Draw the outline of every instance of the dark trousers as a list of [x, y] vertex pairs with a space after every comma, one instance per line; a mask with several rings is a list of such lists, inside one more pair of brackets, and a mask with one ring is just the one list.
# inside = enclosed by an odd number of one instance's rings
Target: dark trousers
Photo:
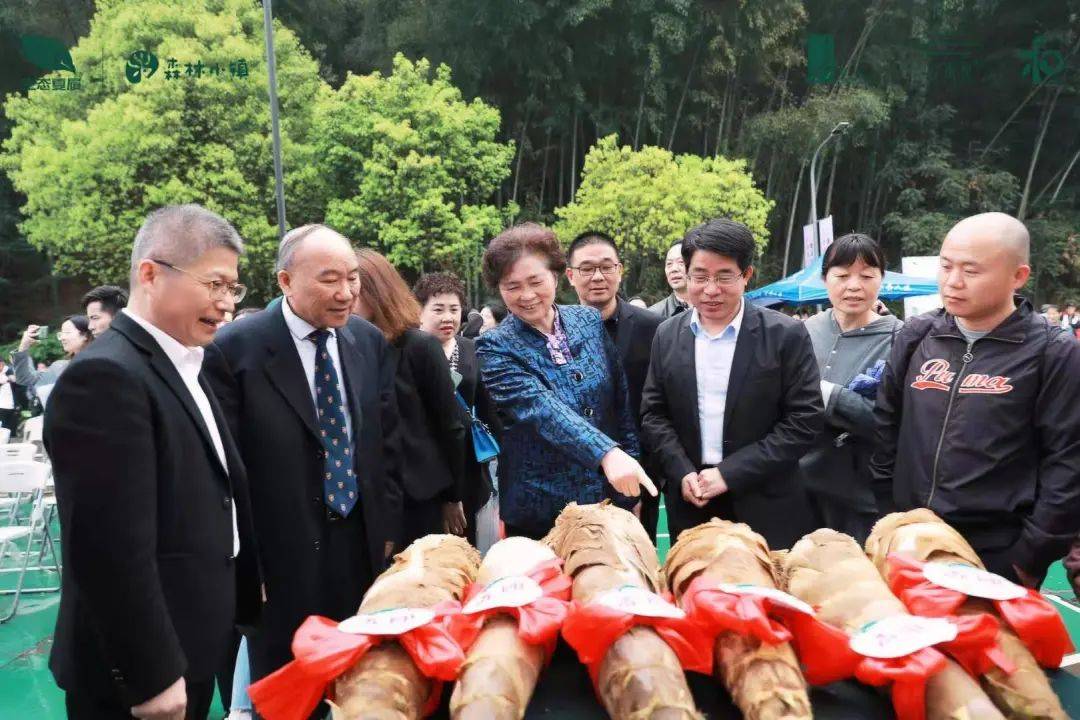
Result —
[[814, 513], [814, 519], [816, 527], [833, 529], [853, 537], [860, 545], [864, 544], [879, 516], [878, 512], [871, 510], [860, 510], [831, 494], [817, 492], [807, 489], [806, 494]]
[[512, 525], [508, 523], [504, 523], [505, 537], [511, 537], [518, 536], [528, 538], [539, 541], [547, 534], [547, 531], [541, 531], [536, 528], [528, 528], [521, 526]]
[[329, 515], [322, 539], [322, 552], [329, 558], [336, 558], [337, 562], [323, 562], [317, 587], [299, 588], [295, 594], [289, 586], [268, 589], [268, 602], [264, 605], [260, 624], [247, 633], [252, 683], [277, 670], [293, 659], [291, 644], [296, 630], [310, 615], [321, 615], [339, 621], [356, 614], [362, 596], [370, 586], [377, 572], [372, 572], [362, 512], [359, 507], [345, 519]]
[[659, 493], [655, 498], [646, 491], [642, 490], [641, 495], [641, 510], [640, 521], [655, 546], [657, 539], [657, 529], [658, 523], [660, 498]]
[[396, 551], [402, 550], [414, 541], [429, 534], [443, 534], [442, 500], [437, 497], [426, 500], [413, 500], [406, 495], [403, 500], [402, 523], [402, 542], [396, 547]]
[[[130, 707], [123, 706], [117, 698], [104, 699], [89, 694], [69, 692], [64, 696], [68, 720], [131, 720]], [[198, 682], [186, 682], [187, 710], [185, 717], [189, 720], [206, 720], [208, 715], [214, 692], [214, 682], [210, 680]]]

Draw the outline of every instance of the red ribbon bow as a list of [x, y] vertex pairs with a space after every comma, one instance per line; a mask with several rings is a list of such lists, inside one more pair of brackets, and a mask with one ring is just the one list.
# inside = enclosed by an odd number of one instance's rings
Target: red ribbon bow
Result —
[[369, 650], [385, 641], [397, 641], [408, 653], [424, 676], [438, 681], [429, 696], [424, 712], [425, 716], [434, 711], [438, 704], [442, 682], [455, 680], [466, 658], [452, 631], [451, 620], [461, 607], [457, 601], [447, 601], [429, 609], [436, 614], [431, 622], [396, 636], [345, 633], [338, 630], [338, 622], [321, 616], [309, 616], [293, 636], [292, 648], [295, 659], [275, 672], [250, 686], [247, 691], [260, 716], [270, 720], [305, 720], [322, 699], [333, 680], [352, 668]]
[[987, 614], [944, 618], [957, 627], [957, 638], [896, 658], [877, 658], [861, 655], [852, 650], [849, 642], [841, 647], [831, 647], [830, 652], [836, 654], [831, 666], [838, 668], [848, 667], [846, 673], [832, 677], [830, 681], [853, 676], [863, 683], [875, 686], [881, 686], [892, 683], [892, 699], [898, 720], [926, 720], [925, 687], [928, 679], [945, 668], [946, 659], [942, 651], [952, 657], [970, 672], [980, 674], [994, 664], [1009, 672], [1016, 669], [996, 645], [997, 621]]
[[[651, 617], [629, 613], [595, 602], [585, 604], [575, 600], [570, 603], [569, 611], [562, 628], [562, 636], [577, 653], [580, 661], [587, 667], [595, 687], [600, 666], [610, 646], [634, 626], [649, 626], [669, 645], [676, 654], [682, 667], [686, 670], [709, 674], [712, 669], [712, 646], [689, 618]], [[670, 603], [672, 599], [668, 592], [661, 596]]]
[[728, 631], [755, 638], [770, 646], [790, 641], [802, 663], [806, 679], [813, 685], [828, 684], [852, 675], [851, 662], [845, 661], [849, 639], [843, 631], [821, 622], [818, 618], [778, 601], [759, 595], [726, 592], [700, 575], [690, 585], [681, 600], [681, 606], [712, 646], [718, 634]]
[[928, 679], [946, 667], [946, 658], [934, 648], [925, 648], [903, 657], [888, 659], [865, 657], [850, 651], [856, 658], [853, 675], [861, 682], [877, 687], [892, 683], [891, 694], [894, 708], [898, 720], [926, 720], [925, 688]]
[[[572, 582], [570, 578], [561, 572], [561, 560], [553, 559], [536, 566], [525, 575], [539, 584], [543, 592], [541, 597], [525, 605], [517, 607], [495, 607], [473, 613], [456, 615], [453, 619], [454, 632], [463, 649], [467, 650], [475, 641], [487, 618], [493, 615], [504, 614], [514, 617], [518, 623], [518, 635], [526, 644], [543, 646], [546, 658], [550, 658], [557, 642], [559, 631], [567, 615]], [[485, 590], [485, 586], [474, 583], [467, 588], [463, 605], [467, 606], [474, 597]]]
[[[1058, 668], [1065, 654], [1073, 650], [1068, 632], [1057, 610], [1036, 590], [1025, 588], [1025, 596], [1010, 600], [991, 600], [997, 611], [1041, 665], [1047, 668]], [[968, 598], [967, 594], [937, 585], [926, 578], [923, 572], [924, 563], [896, 554], [890, 554], [888, 558], [890, 566], [888, 581], [891, 589], [913, 614], [929, 617], [939, 617], [953, 614]]]

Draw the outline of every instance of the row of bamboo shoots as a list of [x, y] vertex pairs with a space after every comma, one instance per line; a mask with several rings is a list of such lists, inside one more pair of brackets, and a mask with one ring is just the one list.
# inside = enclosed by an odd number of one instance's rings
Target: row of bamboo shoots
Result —
[[560, 632], [590, 671], [598, 699], [616, 720], [681, 720], [701, 717], [686, 679], [687, 670], [712, 674], [749, 720], [795, 720], [814, 716], [807, 686], [850, 678], [888, 690], [901, 720], [974, 720], [1008, 718], [1063, 720], [1067, 717], [1041, 666], [1058, 665], [1069, 641], [1054, 610], [1042, 597], [982, 572], [981, 561], [962, 537], [928, 510], [890, 515], [878, 523], [863, 550], [852, 538], [826, 528], [813, 532], [787, 551], [771, 553], [763, 538], [746, 526], [715, 519], [683, 533], [660, 568], [655, 548], [634, 515], [610, 505], [569, 505], [543, 542], [511, 537], [494, 545], [484, 559], [460, 538], [444, 535], [423, 537], [401, 553], [367, 592], [356, 617], [339, 624], [323, 618], [310, 618], [294, 639], [295, 662], [250, 688], [257, 710], [268, 720], [301, 720], [325, 697], [336, 719], [413, 720], [434, 711], [445, 683], [454, 682], [449, 705], [453, 720], [517, 720], [522, 718]]

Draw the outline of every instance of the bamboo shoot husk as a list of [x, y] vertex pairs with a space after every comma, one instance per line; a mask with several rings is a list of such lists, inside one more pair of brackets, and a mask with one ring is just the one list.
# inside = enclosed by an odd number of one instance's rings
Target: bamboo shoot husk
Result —
[[[467, 585], [475, 578], [480, 560], [478, 552], [463, 539], [452, 535], [429, 535], [417, 540], [395, 557], [392, 565], [378, 577], [364, 597], [358, 612], [368, 613], [402, 607], [428, 608], [449, 600], [461, 600]], [[397, 642], [383, 642], [366, 653], [356, 665], [334, 682], [334, 700], [331, 704], [335, 720], [415, 720], [421, 716], [435, 682], [423, 676], [407, 652]]]
[[[661, 592], [662, 586], [656, 551], [639, 521], [630, 513], [607, 503], [580, 506], [572, 502], [559, 515], [552, 530], [544, 540], [564, 562], [564, 572], [573, 579], [572, 598], [586, 604], [600, 593], [627, 585], [637, 586], [652, 592]], [[613, 643], [600, 666], [597, 678], [597, 691], [608, 714], [615, 720], [685, 720], [702, 718], [696, 708], [683, 671], [674, 652], [651, 627], [635, 626]]]
[[[782, 567], [781, 584], [783, 589], [815, 607], [821, 619], [853, 634], [868, 623], [896, 615], [909, 614], [901, 602], [891, 592], [883, 579], [855, 540], [849, 536], [829, 529], [820, 529], [800, 539], [781, 560]], [[928, 720], [995, 720], [1004, 717], [972, 678], [954, 661], [949, 659], [945, 669], [929, 678], [926, 687], [926, 707]]]
[[[897, 553], [921, 562], [959, 563], [985, 569], [976, 552], [960, 534], [929, 509], [917, 509], [912, 511], [887, 515], [875, 525], [867, 541], [866, 552], [883, 577], [887, 577], [889, 554]], [[1017, 667], [1011, 675], [995, 667], [981, 677], [982, 688], [1007, 717], [1028, 720], [1068, 720], [1067, 716], [1044, 671], [1014, 632], [1002, 621], [997, 640], [1002, 651]], [[986, 599], [969, 597], [958, 610], [957, 614], [989, 613], [1001, 619], [994, 604]]]
[[[543, 647], [528, 644], [519, 637], [516, 620], [506, 615], [489, 616], [467, 655], [466, 662], [450, 701], [450, 715], [453, 720], [520, 720], [524, 715], [545, 660]], [[545, 545], [524, 537], [511, 537], [500, 541], [490, 548], [479, 570], [476, 582], [483, 586], [499, 578], [526, 572], [540, 564], [555, 559], [555, 554]]]
[[[791, 644], [768, 645], [755, 638], [728, 631], [717, 636], [714, 648], [714, 674], [723, 684], [747, 720], [793, 720], [813, 717], [805, 680]], [[669, 585], [677, 600], [681, 599], [693, 580], [700, 576], [714, 583], [749, 584], [777, 589], [773, 566], [765, 539], [746, 526], [714, 518], [708, 522], [684, 531], [669, 552], [664, 568]]]

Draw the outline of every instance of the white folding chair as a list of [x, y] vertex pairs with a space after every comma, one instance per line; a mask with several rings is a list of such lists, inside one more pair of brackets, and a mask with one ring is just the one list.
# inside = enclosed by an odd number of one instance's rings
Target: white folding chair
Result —
[[41, 443], [43, 436], [43, 429], [44, 415], [39, 415], [25, 420], [23, 427], [23, 442], [28, 443]]
[[[0, 444], [0, 466], [8, 463], [30, 461], [34, 460], [37, 448], [33, 443], [10, 443], [8, 444]], [[0, 517], [5, 517], [10, 524], [16, 521], [19, 505], [28, 499], [21, 494], [4, 494], [4, 491], [0, 491]]]
[[[0, 619], [0, 625], [15, 616], [22, 594], [32, 592], [56, 592], [60, 586], [24, 589], [25, 578], [29, 565], [34, 537], [44, 523], [44, 492], [50, 468], [43, 463], [31, 461], [0, 462], [0, 492], [16, 495], [29, 494], [33, 499], [33, 507], [29, 525], [10, 525], [0, 528], [0, 563], [7, 554], [8, 545], [14, 546], [16, 540], [25, 539], [26, 548], [19, 568], [9, 570], [19, 573], [15, 589], [0, 591], [1, 595], [15, 595], [8, 613]], [[54, 569], [59, 570], [59, 564], [54, 552]], [[42, 569], [39, 565], [36, 569]]]
[[33, 459], [37, 449], [35, 445], [31, 443], [21, 442], [23, 443], [9, 443], [0, 445], [0, 463], [19, 461], [28, 461]]

